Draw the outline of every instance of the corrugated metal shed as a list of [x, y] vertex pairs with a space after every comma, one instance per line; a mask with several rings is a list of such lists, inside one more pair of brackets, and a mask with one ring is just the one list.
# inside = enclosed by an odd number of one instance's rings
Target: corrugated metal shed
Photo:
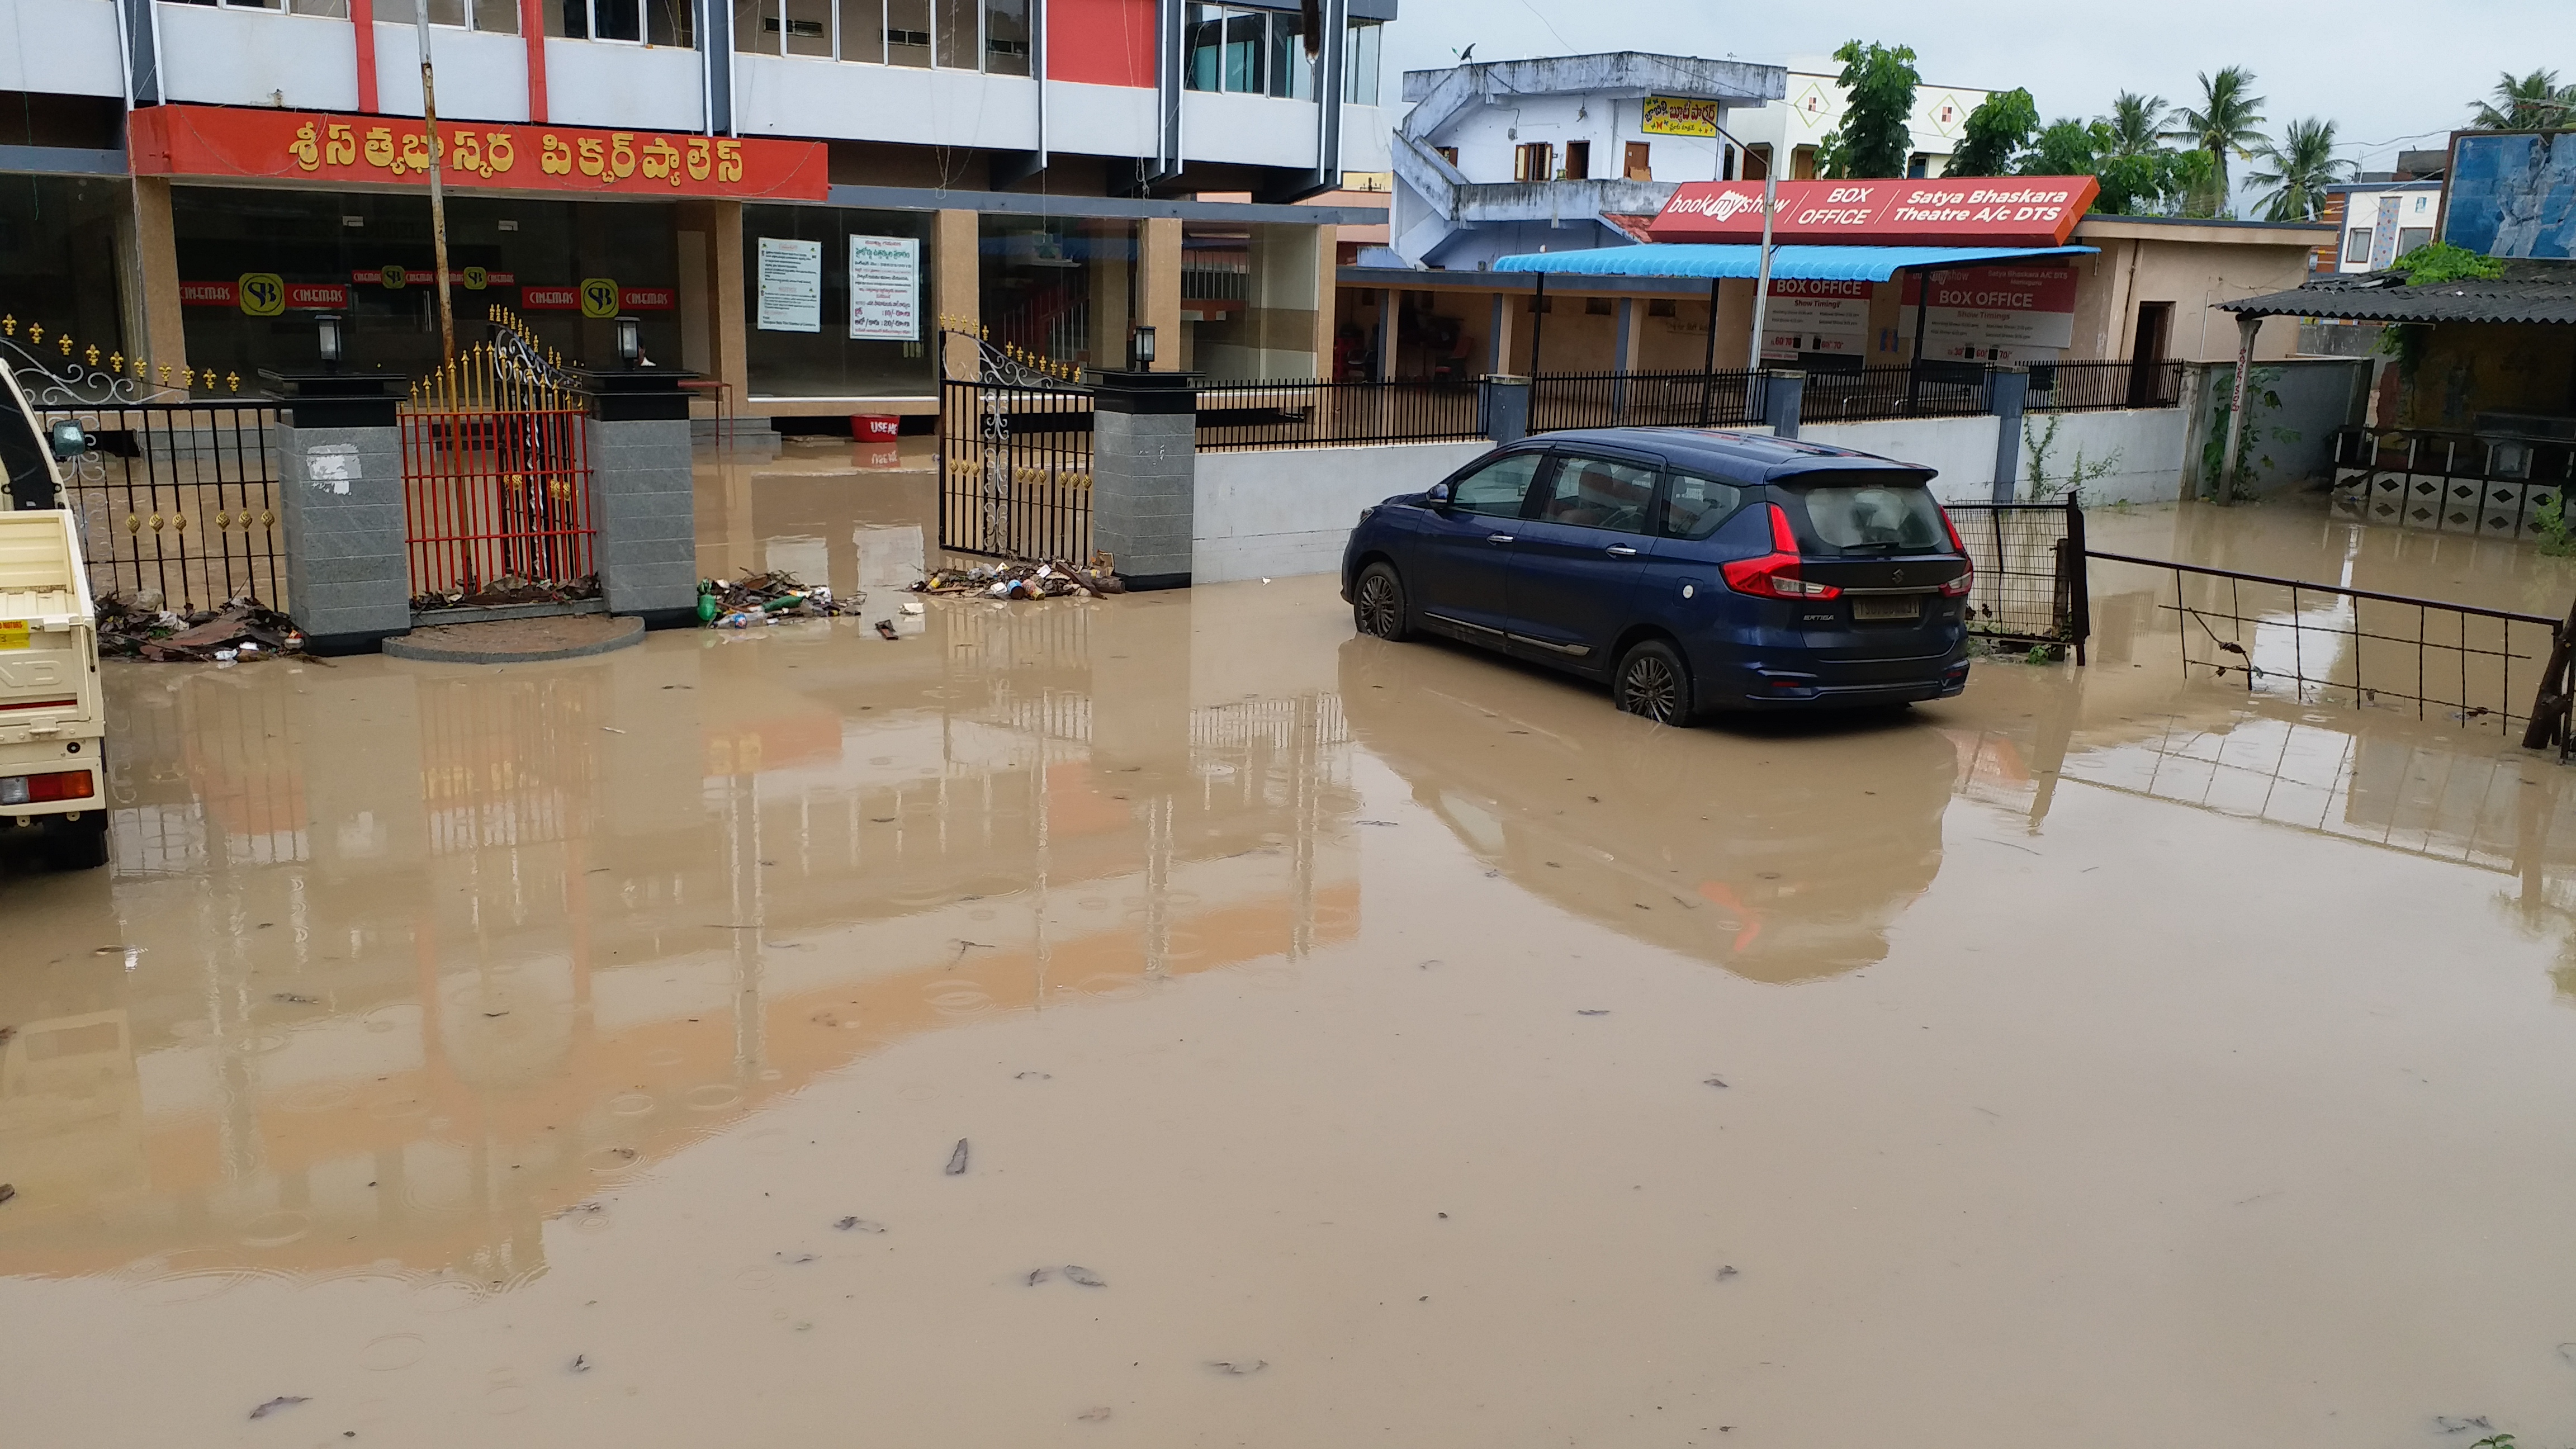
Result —
[[2217, 304], [2224, 310], [2252, 316], [2290, 316], [2386, 323], [2537, 323], [2576, 324], [2576, 266], [2514, 266], [2504, 278], [2490, 281], [2465, 280], [2424, 286], [2407, 285], [2401, 273], [2386, 271], [2318, 279], [2292, 290]]
[[[1758, 274], [1760, 247], [1756, 244], [1651, 243], [1640, 245], [1506, 256], [1495, 261], [1494, 271], [1559, 275], [1754, 279]], [[2065, 257], [2094, 253], [2094, 247], [2012, 248], [1879, 247], [1848, 245], [1775, 245], [1771, 273], [1774, 278], [1884, 282], [1901, 271], [1959, 267], [1996, 262]]]

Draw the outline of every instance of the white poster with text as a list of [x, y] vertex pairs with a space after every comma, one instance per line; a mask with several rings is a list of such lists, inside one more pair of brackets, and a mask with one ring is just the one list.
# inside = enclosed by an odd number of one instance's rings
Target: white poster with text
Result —
[[819, 332], [821, 311], [821, 242], [763, 237], [758, 242], [758, 296], [756, 324], [759, 330]]
[[849, 240], [849, 338], [918, 341], [920, 334], [919, 295], [920, 291], [919, 239], [850, 235]]
[[1773, 278], [1765, 317], [1763, 355], [1767, 359], [1793, 359], [1803, 353], [1858, 355], [1863, 352], [1869, 331], [1869, 313], [1875, 284], [1868, 281], [1789, 278]]

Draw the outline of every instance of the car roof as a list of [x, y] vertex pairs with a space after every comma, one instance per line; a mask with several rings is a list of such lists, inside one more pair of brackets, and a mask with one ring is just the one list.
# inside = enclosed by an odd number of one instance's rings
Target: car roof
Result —
[[1879, 471], [1917, 481], [1928, 481], [1937, 474], [1937, 469], [1846, 448], [1735, 430], [1672, 427], [1570, 429], [1531, 436], [1529, 444], [1551, 446], [1589, 445], [1657, 451], [1674, 467], [1698, 466], [1740, 482], [1794, 482], [1800, 473]]

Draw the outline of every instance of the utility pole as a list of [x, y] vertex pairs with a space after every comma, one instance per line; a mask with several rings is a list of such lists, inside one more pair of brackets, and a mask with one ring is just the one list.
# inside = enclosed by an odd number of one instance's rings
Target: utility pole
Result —
[[1762, 231], [1752, 318], [1752, 335], [1747, 366], [1749, 372], [1762, 369], [1767, 313], [1768, 287], [1772, 264], [1773, 232], [1777, 201], [1776, 158], [1766, 155]]
[[442, 373], [454, 364], [456, 352], [442, 179], [442, 144], [436, 128], [433, 69], [427, 0], [414, 0], [420, 63], [420, 75], [429, 161], [428, 174], [433, 226], [434, 264], [442, 346]]

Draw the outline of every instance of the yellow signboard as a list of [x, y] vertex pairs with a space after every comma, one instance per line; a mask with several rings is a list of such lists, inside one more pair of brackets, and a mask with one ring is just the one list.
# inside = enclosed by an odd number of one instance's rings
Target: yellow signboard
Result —
[[620, 290], [615, 280], [608, 278], [588, 278], [580, 284], [581, 311], [585, 317], [597, 319], [612, 318], [619, 314]]
[[266, 273], [245, 273], [238, 278], [236, 293], [240, 310], [247, 316], [270, 317], [281, 315], [285, 307], [285, 289], [279, 275]]
[[0, 620], [0, 650], [22, 650], [30, 648], [30, 624], [24, 620]]
[[1714, 138], [1717, 134], [1718, 103], [1712, 100], [1654, 96], [1644, 97], [1641, 129], [1644, 133]]

